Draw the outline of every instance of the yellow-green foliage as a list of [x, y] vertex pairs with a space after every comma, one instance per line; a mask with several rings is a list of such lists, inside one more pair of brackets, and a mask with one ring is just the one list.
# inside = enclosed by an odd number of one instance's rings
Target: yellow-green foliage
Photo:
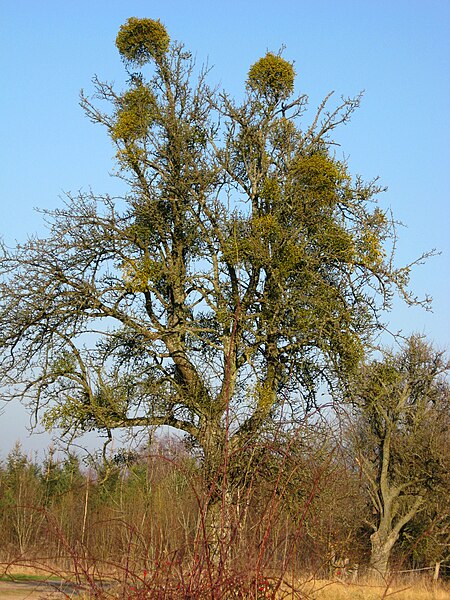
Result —
[[159, 60], [163, 54], [167, 52], [170, 43], [170, 39], [164, 26], [159, 20], [146, 19], [139, 19], [131, 16], [124, 25], [122, 25], [116, 38], [116, 45], [121, 55], [126, 61], [139, 65], [143, 65], [151, 59]]
[[281, 57], [268, 52], [266, 56], [258, 60], [250, 69], [248, 77], [248, 84], [250, 88], [277, 101], [285, 99], [292, 94], [294, 87], [295, 72], [292, 65]]
[[114, 140], [121, 140], [134, 142], [139, 138], [144, 137], [155, 115], [156, 105], [154, 96], [147, 86], [140, 84], [123, 94], [121, 101], [121, 108], [117, 114], [117, 120], [112, 132], [112, 136]]
[[269, 263], [272, 259], [271, 247], [271, 243], [276, 244], [283, 234], [282, 228], [276, 216], [272, 213], [266, 214], [254, 214], [248, 219], [236, 219], [229, 231], [229, 234], [224, 243], [223, 251], [225, 260], [235, 265], [250, 262], [261, 265]]
[[383, 212], [377, 208], [367, 219], [366, 226], [362, 232], [360, 239], [358, 248], [361, 256], [364, 256], [369, 263], [375, 265], [380, 265], [385, 257], [386, 253], [382, 245], [383, 239], [383, 230], [385, 229], [387, 221]]
[[163, 269], [161, 264], [146, 257], [134, 261], [130, 260], [122, 265], [123, 277], [129, 291], [138, 292], [146, 291], [148, 289], [149, 281], [157, 281], [163, 274]]
[[60, 355], [58, 359], [53, 362], [52, 368], [53, 372], [57, 375], [64, 375], [71, 374], [76, 372], [76, 358], [72, 353], [65, 351]]
[[255, 392], [257, 404], [257, 410], [267, 415], [271, 409], [276, 401], [276, 394], [272, 388], [264, 384], [258, 383], [255, 388]]
[[336, 191], [338, 184], [342, 184], [348, 177], [343, 167], [322, 153], [315, 153], [309, 156], [302, 156], [297, 160], [293, 169], [294, 180], [296, 184], [297, 192], [304, 192], [316, 203], [318, 202], [322, 205], [332, 205], [336, 203], [337, 199]]
[[261, 199], [265, 200], [268, 208], [280, 200], [281, 196], [281, 191], [280, 186], [277, 180], [273, 178], [265, 178], [260, 195]]
[[297, 135], [298, 133], [294, 123], [286, 117], [283, 117], [274, 119], [270, 127], [269, 139], [274, 148], [286, 156], [289, 156], [291, 150], [295, 147]]

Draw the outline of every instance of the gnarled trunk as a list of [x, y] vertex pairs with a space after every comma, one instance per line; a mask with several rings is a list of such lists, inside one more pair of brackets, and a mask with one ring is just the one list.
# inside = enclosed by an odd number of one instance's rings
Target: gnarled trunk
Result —
[[395, 532], [385, 533], [380, 529], [371, 535], [371, 548], [370, 567], [371, 574], [378, 578], [385, 578], [388, 572], [388, 567], [391, 551], [398, 537]]

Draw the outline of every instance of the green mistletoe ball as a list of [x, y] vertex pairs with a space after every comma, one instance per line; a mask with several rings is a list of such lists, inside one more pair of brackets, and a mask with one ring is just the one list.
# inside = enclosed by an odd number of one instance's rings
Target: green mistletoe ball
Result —
[[121, 27], [116, 38], [116, 45], [122, 57], [128, 62], [142, 66], [152, 58], [156, 60], [160, 59], [168, 50], [170, 39], [165, 27], [159, 20], [154, 20], [145, 18], [140, 19], [131, 16]]

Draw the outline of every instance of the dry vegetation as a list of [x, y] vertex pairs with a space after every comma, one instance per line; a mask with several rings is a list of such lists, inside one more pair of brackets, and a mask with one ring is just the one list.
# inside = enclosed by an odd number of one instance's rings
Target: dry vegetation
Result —
[[[378, 600], [394, 597], [400, 600], [448, 600], [450, 593], [450, 585], [440, 582], [433, 582], [424, 577], [415, 577], [411, 580], [398, 579], [383, 585], [376, 581], [366, 580], [356, 583], [348, 584], [340, 581], [310, 578], [300, 582], [289, 583], [289, 578], [274, 595], [261, 593], [249, 596], [235, 594], [231, 591], [228, 595], [207, 596], [211, 598], [256, 598], [260, 600], [271, 598], [278, 600]], [[148, 593], [144, 587], [134, 586], [130, 589], [124, 590], [123, 586], [113, 586], [109, 588], [102, 594], [97, 588], [86, 591], [76, 591], [67, 588], [59, 591], [49, 583], [48, 587], [31, 580], [19, 582], [14, 582], [14, 575], [42, 575], [43, 572], [31, 567], [20, 567], [17, 574], [14, 569], [7, 569], [12, 581], [0, 581], [0, 597], [4, 600], [17, 600], [25, 597], [29, 600], [66, 598], [75, 597], [81, 600], [90, 600], [95, 597], [104, 600], [141, 600], [157, 597]], [[61, 579], [70, 580], [73, 574], [64, 573]], [[178, 597], [192, 599], [197, 597], [185, 595]]]
[[381, 585], [373, 581], [367, 581], [360, 583], [347, 585], [340, 582], [321, 580], [315, 580], [310, 583], [306, 584], [303, 588], [304, 597], [313, 600], [378, 600], [386, 598], [394, 597], [399, 600], [445, 600], [449, 597], [450, 589], [448, 585], [434, 583], [424, 578], [413, 581], [400, 581], [390, 582], [389, 585]]
[[[182, 445], [168, 442], [150, 451], [133, 454], [118, 452], [108, 464], [101, 462], [88, 468], [82, 467], [74, 456], [59, 460], [51, 453], [41, 465], [28, 458], [16, 447], [0, 470], [1, 529], [3, 534], [0, 544], [3, 573], [53, 576], [75, 585], [67, 591], [102, 600], [187, 599], [254, 599], [285, 598], [318, 600], [395, 597], [404, 599], [447, 598], [449, 589], [432, 582], [430, 577], [377, 584], [364, 578], [364, 566], [355, 573], [355, 564], [367, 565], [369, 552], [368, 532], [364, 528], [366, 499], [359, 475], [351, 469], [337, 447], [331, 448], [325, 438], [309, 433], [306, 440], [299, 437], [284, 455], [280, 445], [261, 446], [260, 469], [255, 469], [246, 486], [233, 491], [234, 501], [225, 503], [223, 498], [213, 499], [213, 490], [205, 486], [198, 463]], [[426, 565], [425, 555], [420, 559], [402, 545], [393, 561], [403, 568]], [[31, 583], [26, 592], [33, 598]], [[305, 572], [314, 574], [305, 580]], [[46, 591], [40, 587], [41, 598]]]

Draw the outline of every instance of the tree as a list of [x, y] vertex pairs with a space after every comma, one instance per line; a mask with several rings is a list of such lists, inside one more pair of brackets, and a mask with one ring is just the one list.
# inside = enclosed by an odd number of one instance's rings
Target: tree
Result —
[[450, 387], [445, 376], [450, 367], [444, 354], [418, 336], [411, 336], [398, 354], [388, 353], [380, 360], [376, 360], [363, 367], [354, 385], [352, 399], [357, 408], [357, 419], [353, 437], [358, 462], [365, 477], [373, 511], [370, 564], [373, 571], [384, 576], [387, 572], [391, 552], [402, 531], [415, 518], [435, 512], [435, 504], [448, 494], [448, 442], [450, 431]]
[[448, 492], [450, 488], [450, 420], [444, 404], [443, 410], [435, 416], [440, 420], [437, 434], [435, 421], [431, 421], [429, 435], [434, 438], [433, 445], [437, 449], [439, 458], [439, 485], [435, 485], [428, 490], [422, 508], [404, 528], [401, 532], [396, 551], [403, 558], [407, 558], [412, 568], [433, 568], [429, 565], [434, 565], [434, 579], [438, 579], [441, 563], [448, 565], [450, 558], [450, 505], [448, 499]]
[[6, 468], [3, 474], [3, 489], [0, 498], [2, 515], [5, 514], [6, 527], [2, 529], [6, 538], [10, 538], [21, 554], [29, 550], [44, 521], [42, 514], [32, 508], [42, 503], [44, 490], [39, 475], [39, 468], [35, 461], [24, 454], [19, 443], [16, 443], [6, 459]]
[[402, 558], [406, 557], [411, 568], [415, 569], [420, 568], [432, 570], [434, 565], [433, 577], [436, 581], [439, 577], [441, 564], [444, 564], [448, 569], [450, 557], [450, 509], [448, 499], [448, 491], [450, 487], [450, 466], [448, 459], [450, 455], [448, 448], [443, 451], [443, 456], [446, 457], [447, 483], [443, 483], [432, 497], [428, 498], [424, 507], [405, 527], [401, 533], [398, 543], [397, 552]]
[[346, 99], [329, 111], [327, 97], [309, 126], [302, 121], [308, 97], [293, 97], [295, 68], [279, 54], [268, 53], [250, 68], [242, 105], [208, 88], [206, 70], [197, 70], [190, 55], [180, 43], [171, 43], [167, 31], [158, 20], [130, 18], [121, 28], [115, 41], [129, 74], [128, 88], [121, 93], [95, 77], [95, 98], [109, 108], [103, 109], [82, 93], [81, 104], [90, 120], [104, 126], [117, 151], [117, 174], [129, 187], [124, 197], [88, 194], [68, 195], [64, 207], [44, 212], [50, 230], [46, 238], [32, 238], [12, 249], [3, 246], [0, 262], [0, 318], [1, 380], [11, 395], [29, 403], [49, 428], [59, 426], [67, 436], [95, 428], [109, 435], [116, 428], [172, 426], [186, 433], [201, 451], [207, 474], [219, 469], [226, 447], [233, 456], [268, 423], [283, 415], [291, 420], [314, 403], [318, 389], [344, 381], [361, 359], [365, 342], [380, 325], [380, 318], [395, 293], [414, 303], [406, 291], [409, 267], [394, 269], [388, 245], [396, 235], [390, 216], [372, 204], [382, 188], [350, 177], [346, 164], [333, 154], [332, 130], [348, 121], [361, 99]]

